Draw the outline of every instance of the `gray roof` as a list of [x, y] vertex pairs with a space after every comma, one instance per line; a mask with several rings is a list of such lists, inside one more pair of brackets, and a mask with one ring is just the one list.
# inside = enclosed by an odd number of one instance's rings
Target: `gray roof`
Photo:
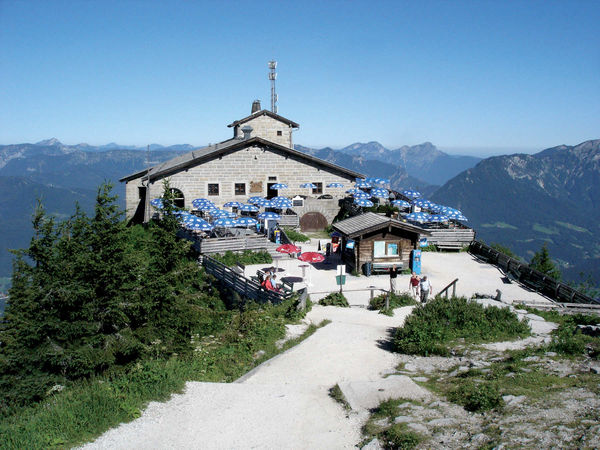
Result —
[[420, 227], [395, 219], [370, 212], [355, 216], [333, 224], [332, 228], [351, 238], [389, 226], [392, 226], [410, 231], [418, 234], [429, 235], [428, 231]]
[[266, 115], [291, 126], [294, 128], [299, 128], [299, 124], [279, 115], [268, 110], [263, 109], [252, 114], [242, 119], [235, 121], [228, 125], [228, 127], [233, 127], [239, 125], [262, 115]]
[[254, 137], [247, 139], [235, 138], [216, 144], [195, 150], [175, 157], [169, 160], [152, 167], [148, 170], [143, 170], [129, 175], [120, 179], [120, 181], [129, 181], [143, 176], [145, 178], [148, 173], [150, 180], [173, 173], [188, 167], [200, 164], [211, 158], [227, 151], [237, 151], [252, 146], [259, 146], [270, 147], [278, 150], [283, 151], [314, 163], [339, 171], [351, 177], [365, 178], [363, 174], [354, 171], [302, 152], [258, 137]]

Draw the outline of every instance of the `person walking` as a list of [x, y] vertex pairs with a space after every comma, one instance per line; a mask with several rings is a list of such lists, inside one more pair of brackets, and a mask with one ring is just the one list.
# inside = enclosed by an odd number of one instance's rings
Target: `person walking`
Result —
[[420, 293], [421, 303], [425, 304], [427, 302], [429, 294], [433, 293], [432, 292], [432, 286], [428, 279], [426, 275], [421, 279], [420, 284]]
[[390, 275], [390, 292], [394, 294], [396, 293], [396, 281], [399, 269], [397, 267], [395, 263], [389, 271]]
[[419, 289], [420, 279], [418, 275], [414, 272], [412, 272], [411, 277], [409, 281], [409, 289], [415, 298], [419, 298]]

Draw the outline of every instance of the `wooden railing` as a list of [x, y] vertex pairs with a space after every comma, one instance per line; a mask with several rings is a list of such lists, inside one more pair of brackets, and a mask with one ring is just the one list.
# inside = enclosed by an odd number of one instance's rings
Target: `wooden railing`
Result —
[[223, 253], [229, 250], [232, 251], [257, 250], [266, 249], [268, 248], [268, 239], [264, 236], [248, 236], [244, 237], [209, 238], [197, 241], [196, 247], [199, 252], [203, 254], [218, 253]]
[[292, 214], [284, 214], [280, 216], [280, 221], [279, 219], [278, 224], [281, 226], [298, 227], [299, 225], [299, 219], [298, 215]]
[[459, 280], [460, 279], [456, 278], [438, 293], [435, 297], [441, 296], [445, 293], [445, 298], [448, 298], [449, 294], [448, 293], [449, 289], [452, 288], [452, 297], [456, 297], [456, 284]]
[[207, 273], [211, 274], [221, 282], [225, 287], [233, 290], [239, 294], [244, 298], [251, 299], [261, 303], [271, 302], [273, 304], [278, 304], [284, 300], [284, 296], [280, 293], [262, 288], [259, 283], [245, 277], [241, 274], [234, 271], [222, 263], [209, 256], [205, 255], [202, 258], [202, 264]]
[[479, 241], [473, 241], [468, 249], [470, 253], [486, 261], [499, 267], [510, 277], [514, 278], [524, 285], [566, 306], [570, 303], [599, 305], [600, 301], [584, 294], [571, 287], [544, 274], [532, 268], [527, 264], [510, 257], [498, 251]]

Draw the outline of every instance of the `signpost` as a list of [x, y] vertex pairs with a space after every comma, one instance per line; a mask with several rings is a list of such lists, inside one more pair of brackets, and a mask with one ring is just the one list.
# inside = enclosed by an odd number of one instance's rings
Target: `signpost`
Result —
[[343, 291], [343, 285], [345, 284], [346, 280], [346, 268], [345, 264], [343, 265], [338, 265], [337, 268], [336, 282], [340, 287], [340, 291], [338, 292], [342, 293]]

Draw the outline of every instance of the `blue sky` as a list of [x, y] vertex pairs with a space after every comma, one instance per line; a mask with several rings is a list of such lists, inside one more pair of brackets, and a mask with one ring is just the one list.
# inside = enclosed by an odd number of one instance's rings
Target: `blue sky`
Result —
[[68, 144], [86, 142], [96, 145], [112, 142], [137, 145], [186, 143], [201, 145], [226, 139], [232, 134], [226, 125], [249, 114], [251, 102], [258, 97], [266, 109], [270, 105], [267, 60], [278, 60], [279, 113], [301, 124], [294, 143], [310, 146], [340, 146], [375, 140], [391, 148], [428, 141], [451, 152], [489, 154], [520, 149], [533, 151], [560, 144], [573, 144], [600, 137], [600, 1], [422, 1], [300, 1], [296, 2], [226, 1], [118, 1], [0, 1], [0, 144], [30, 142], [55, 137]]

